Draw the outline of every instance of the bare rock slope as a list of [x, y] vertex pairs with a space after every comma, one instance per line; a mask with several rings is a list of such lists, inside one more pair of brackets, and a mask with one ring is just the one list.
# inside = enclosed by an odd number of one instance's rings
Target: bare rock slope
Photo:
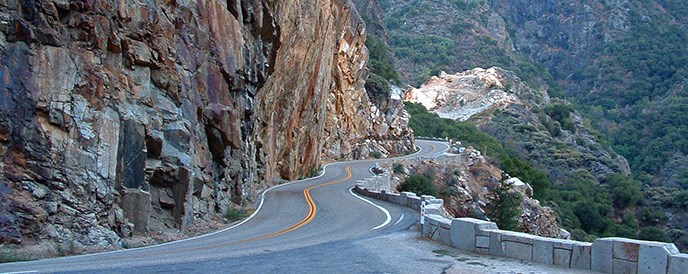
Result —
[[359, 156], [361, 150], [385, 149], [390, 153], [404, 153], [413, 148], [413, 138], [402, 110], [376, 109], [365, 94], [367, 52], [364, 46], [366, 28], [349, 1], [271, 0], [207, 0], [79, 1], [44, 0], [34, 1], [0, 0], [0, 206], [0, 243], [32, 243], [48, 239], [70, 239], [81, 245], [110, 245], [132, 233], [184, 229], [187, 225], [221, 216], [229, 207], [249, 205], [260, 190], [282, 179], [295, 179], [319, 167], [323, 152], [332, 159]]
[[561, 182], [575, 174], [581, 172], [600, 179], [613, 173], [630, 174], [630, 169], [625, 158], [616, 154], [609, 148], [600, 143], [595, 134], [576, 111], [566, 109], [566, 101], [551, 101], [546, 90], [532, 88], [511, 72], [500, 68], [482, 69], [478, 68], [452, 75], [443, 73], [430, 79], [418, 89], [411, 88], [406, 96], [406, 100], [423, 104], [428, 110], [437, 114], [441, 117], [476, 122], [481, 129], [517, 152], [523, 157], [549, 173], [550, 178]]

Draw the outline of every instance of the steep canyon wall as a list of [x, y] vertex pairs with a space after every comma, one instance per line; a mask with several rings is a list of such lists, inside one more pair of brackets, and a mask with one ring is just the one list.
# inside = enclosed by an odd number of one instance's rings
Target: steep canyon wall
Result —
[[364, 149], [384, 149], [392, 153], [404, 153], [414, 147], [406, 113], [394, 101], [379, 107], [369, 101], [362, 85], [367, 77], [365, 39], [367, 30], [349, 1], [270, 0], [122, 0], [118, 1], [0, 0], [0, 185], [0, 243], [30, 243], [46, 239], [72, 239], [83, 245], [108, 245], [135, 232], [184, 229], [188, 225], [222, 215], [229, 207], [249, 205], [261, 190], [283, 179], [295, 179], [318, 167], [323, 155], [333, 159], [359, 157]]

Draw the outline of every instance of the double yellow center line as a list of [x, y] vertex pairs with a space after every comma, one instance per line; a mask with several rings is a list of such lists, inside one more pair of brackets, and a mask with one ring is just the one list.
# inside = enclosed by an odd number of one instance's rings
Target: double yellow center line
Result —
[[315, 217], [317, 213], [317, 207], [310, 193], [310, 191], [317, 188], [340, 183], [345, 181], [351, 178], [352, 174], [350, 170], [350, 166], [347, 166], [345, 169], [347, 176], [339, 180], [318, 185], [313, 186], [306, 188], [303, 192], [305, 199], [309, 206], [309, 212], [307, 216], [302, 220], [298, 223], [286, 229], [270, 234], [241, 241], [235, 243], [242, 243], [255, 241], [273, 237], [277, 236], [293, 231], [302, 227], [306, 225], [312, 221]]
[[196, 248], [191, 250], [197, 250], [204, 249], [221, 247], [240, 244], [257, 241], [277, 236], [293, 231], [302, 227], [306, 225], [312, 221], [315, 217], [317, 213], [317, 207], [311, 195], [311, 190], [321, 187], [337, 184], [345, 181], [352, 178], [352, 174], [350, 170], [350, 166], [347, 166], [345, 169], [347, 176], [339, 180], [313, 186], [306, 188], [303, 192], [305, 199], [308, 204], [309, 208], [309, 212], [304, 219], [288, 228], [269, 234], [243, 240], [218, 244]]

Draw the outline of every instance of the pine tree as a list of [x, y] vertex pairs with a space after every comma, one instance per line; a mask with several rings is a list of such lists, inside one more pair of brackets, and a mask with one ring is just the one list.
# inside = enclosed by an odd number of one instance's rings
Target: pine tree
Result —
[[490, 219], [492, 221], [496, 223], [500, 229], [507, 230], [515, 230], [519, 224], [516, 218], [522, 213], [518, 208], [523, 198], [519, 194], [512, 191], [513, 185], [506, 181], [510, 178], [505, 174], [501, 177], [503, 178], [499, 185], [495, 189], [493, 193], [493, 198], [488, 207], [489, 211], [487, 215]]

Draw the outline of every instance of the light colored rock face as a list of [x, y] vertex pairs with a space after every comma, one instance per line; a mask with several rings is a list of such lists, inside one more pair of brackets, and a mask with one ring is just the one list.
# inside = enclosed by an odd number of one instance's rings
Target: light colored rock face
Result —
[[428, 110], [438, 114], [442, 118], [464, 121], [489, 110], [502, 109], [513, 103], [520, 103], [520, 99], [511, 92], [512, 87], [508, 85], [507, 73], [501, 69], [495, 68], [485, 69], [477, 68], [472, 70], [453, 74], [448, 74], [443, 72], [438, 76], [433, 76], [419, 88], [410, 88], [405, 97], [407, 101], [423, 104]]
[[334, 79], [333, 90], [327, 96], [327, 113], [323, 135], [323, 156], [330, 159], [361, 159], [369, 156], [370, 151], [380, 152], [382, 156], [405, 154], [415, 150], [413, 133], [408, 125], [410, 118], [401, 100], [392, 98], [383, 102], [371, 102], [364, 86], [368, 73], [366, 68], [367, 58], [367, 50], [365, 46], [365, 32], [362, 21], [345, 23], [353, 27], [347, 32], [343, 32], [339, 38], [339, 45], [336, 49], [333, 70]]
[[[348, 1], [289, 0], [285, 1], [251, 0], [218, 1], [214, 0], [32, 1], [0, 1], [0, 82], [0, 242], [72, 238], [78, 243], [108, 245], [118, 240], [106, 231], [115, 231], [120, 237], [150, 230], [176, 231], [196, 222], [221, 216], [230, 205], [250, 205], [259, 191], [281, 179], [294, 179], [319, 166], [321, 151], [332, 151], [331, 158], [348, 157], [353, 149], [329, 150], [328, 145], [347, 144], [356, 136], [355, 143], [378, 142], [393, 148], [412, 147], [413, 141], [403, 113], [373, 110], [363, 87], [367, 57], [364, 45], [366, 29]], [[137, 208], [150, 210], [150, 216], [136, 215]], [[343, 98], [339, 110], [333, 98]], [[97, 235], [89, 235], [89, 228], [99, 229]], [[150, 198], [150, 209], [140, 203]], [[147, 194], [130, 196], [131, 190]]]

